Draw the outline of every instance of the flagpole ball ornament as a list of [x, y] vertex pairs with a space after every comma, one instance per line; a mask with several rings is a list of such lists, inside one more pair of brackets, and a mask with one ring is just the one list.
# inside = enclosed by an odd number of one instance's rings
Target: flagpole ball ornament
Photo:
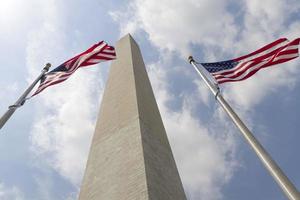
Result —
[[45, 70], [47, 72], [48, 72], [51, 66], [50, 62], [49, 64], [48, 62], [45, 67], [42, 69]]
[[195, 62], [195, 59], [194, 61], [193, 56], [189, 56], [188, 58], [188, 62], [191, 64], [193, 62]]

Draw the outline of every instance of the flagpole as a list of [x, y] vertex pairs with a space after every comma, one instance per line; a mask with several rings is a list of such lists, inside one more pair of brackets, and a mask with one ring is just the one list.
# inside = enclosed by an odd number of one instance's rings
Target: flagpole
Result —
[[214, 84], [205, 76], [204, 72], [198, 69], [195, 61], [191, 55], [188, 59], [189, 63], [192, 64], [195, 69], [199, 74], [214, 95], [221, 106], [229, 116], [241, 132], [244, 137], [266, 168], [281, 188], [289, 200], [300, 200], [300, 194], [296, 188], [268, 153], [254, 136], [231, 107], [225, 100], [219, 92], [219, 88]]
[[0, 129], [1, 129], [13, 114], [16, 110], [18, 108], [24, 104], [26, 100], [26, 98], [30, 92], [31, 92], [34, 87], [46, 72], [48, 72], [48, 71], [52, 64], [48, 63], [46, 65], [41, 72], [41, 73], [33, 82], [25, 91], [14, 104], [8, 107], [8, 109], [0, 119]]

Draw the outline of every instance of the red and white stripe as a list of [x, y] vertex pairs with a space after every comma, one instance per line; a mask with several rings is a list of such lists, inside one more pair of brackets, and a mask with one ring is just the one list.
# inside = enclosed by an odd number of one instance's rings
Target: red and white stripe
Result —
[[256, 73], [258, 70], [291, 60], [299, 56], [298, 49], [300, 38], [298, 38], [290, 42], [286, 38], [282, 38], [277, 40], [273, 42], [250, 54], [237, 58], [232, 61], [236, 61], [239, 64], [232, 69], [224, 70], [218, 72], [212, 73], [214, 77], [219, 84], [223, 83], [228, 82], [238, 81], [246, 79]]
[[32, 96], [33, 96], [39, 93], [49, 86], [62, 82], [68, 79], [78, 68], [93, 65], [102, 62], [115, 59], [116, 55], [114, 47], [110, 46], [106, 43], [102, 41], [97, 44], [94, 45], [90, 48], [84, 52], [74, 57], [62, 64], [63, 65], [67, 68], [67, 71], [62, 71], [50, 72], [46, 74], [45, 75], [45, 79], [39, 86], [37, 90]]

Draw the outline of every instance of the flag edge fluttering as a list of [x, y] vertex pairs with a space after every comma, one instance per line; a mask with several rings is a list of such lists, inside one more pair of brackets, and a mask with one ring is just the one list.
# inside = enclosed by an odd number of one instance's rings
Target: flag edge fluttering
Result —
[[69, 78], [77, 69], [97, 64], [103, 62], [116, 59], [116, 52], [114, 47], [109, 45], [103, 40], [99, 42], [91, 46], [91, 47], [68, 60], [63, 63], [43, 76], [40, 81], [40, 84], [37, 89], [32, 95], [32, 97], [38, 94], [50, 86], [63, 82]]
[[[234, 59], [217, 62], [205, 63], [200, 63], [209, 73], [215, 80], [219, 84], [228, 82], [232, 82], [241, 81], [249, 78], [260, 70], [264, 68], [270, 67], [299, 57], [299, 48], [300, 38], [297, 38], [291, 41], [285, 38], [281, 38], [274, 41], [248, 54], [239, 57]], [[231, 68], [220, 70], [215, 70], [219, 67], [220, 68], [223, 66], [230, 66], [232, 65], [236, 65]], [[285, 58], [279, 58], [285, 56], [287, 55], [292, 56]], [[242, 78], [237, 78], [243, 76]], [[290, 49], [290, 47], [294, 47]]]

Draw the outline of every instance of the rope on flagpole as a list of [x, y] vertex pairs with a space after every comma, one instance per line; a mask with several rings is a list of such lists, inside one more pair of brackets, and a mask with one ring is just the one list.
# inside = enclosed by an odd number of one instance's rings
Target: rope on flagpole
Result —
[[195, 61], [191, 55], [188, 59], [189, 62], [195, 69], [202, 78], [224, 110], [232, 120], [237, 127], [240, 131], [248, 143], [252, 148], [263, 164], [268, 171], [281, 188], [289, 200], [300, 200], [300, 194], [296, 188], [293, 184], [284, 173], [277, 164], [254, 136], [251, 132], [227, 102], [220, 93], [219, 87], [213, 84], [197, 66]]
[[27, 97], [23, 99], [23, 101], [18, 104], [15, 104], [11, 105], [8, 107], [9, 109], [14, 108], [18, 108], [24, 105], [26, 101], [32, 98], [32, 95], [31, 97]]
[[38, 82], [44, 75], [47, 71], [48, 72], [51, 65], [52, 64], [48, 63], [46, 65], [41, 72], [41, 73], [33, 82], [25, 91], [14, 104], [8, 107], [8, 109], [3, 115], [0, 119], [0, 129], [3, 127], [16, 110], [17, 109], [25, 104], [26, 101], [32, 97], [27, 98], [28, 94], [31, 92], [34, 87]]

